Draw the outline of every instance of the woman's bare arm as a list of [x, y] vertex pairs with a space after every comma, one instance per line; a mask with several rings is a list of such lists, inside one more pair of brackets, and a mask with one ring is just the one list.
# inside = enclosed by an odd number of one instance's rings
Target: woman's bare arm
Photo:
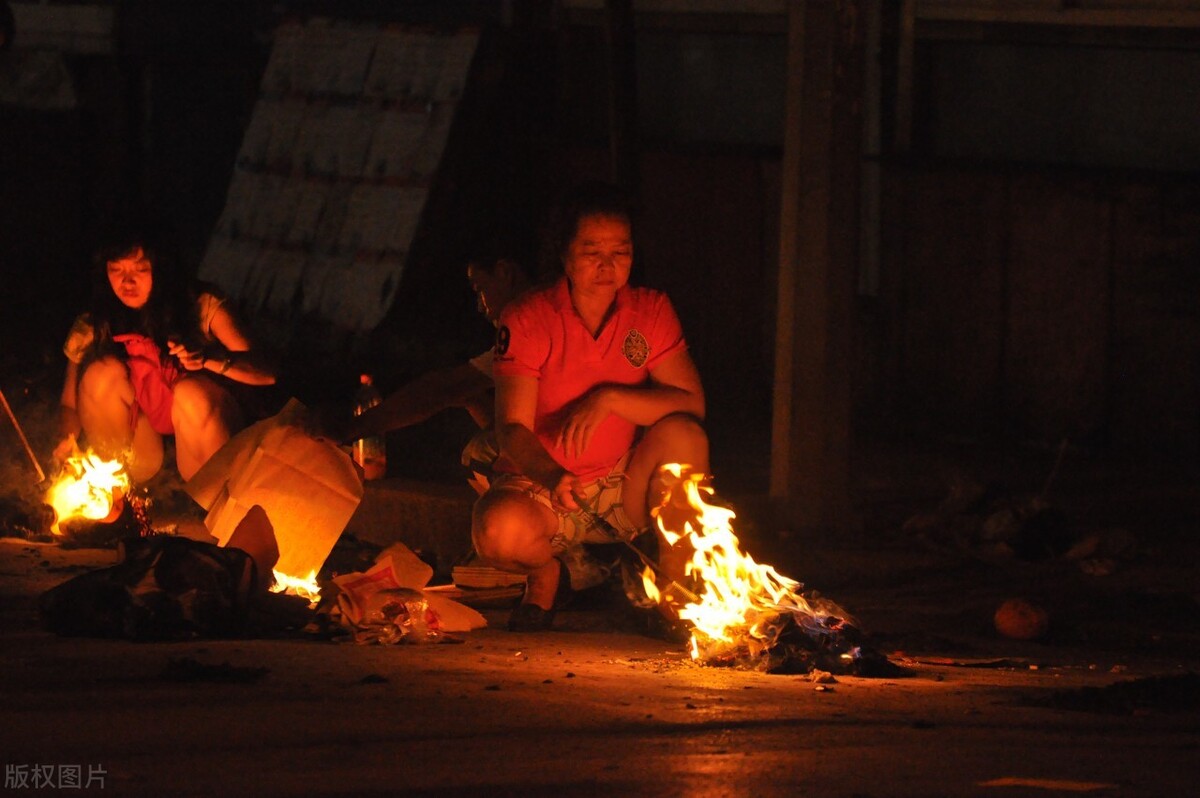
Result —
[[503, 453], [516, 464], [524, 475], [546, 487], [557, 505], [566, 510], [577, 510], [579, 506], [572, 495], [578, 486], [574, 476], [552, 458], [534, 432], [538, 386], [538, 379], [526, 376], [498, 377], [496, 379], [496, 401], [497, 435]]
[[79, 373], [79, 365], [69, 360], [65, 372], [59, 410], [60, 443], [56, 447], [53, 453], [54, 460], [63, 460], [69, 455], [75, 447], [75, 442], [82, 428], [77, 409], [77, 400]]
[[442, 410], [452, 407], [465, 407], [469, 409], [490, 391], [492, 382], [489, 376], [468, 362], [429, 372], [407, 383], [384, 399], [382, 403], [355, 417], [344, 434], [347, 441], [409, 426], [424, 421]]
[[209, 330], [222, 351], [193, 351], [180, 344], [173, 344], [169, 352], [180, 360], [186, 370], [206, 370], [221, 374], [233, 380], [252, 385], [270, 385], [276, 382], [275, 369], [264, 361], [260, 354], [252, 349], [250, 342], [232, 314], [223, 306], [218, 306], [213, 312]]
[[639, 426], [650, 426], [666, 416], [676, 413], [685, 413], [703, 420], [706, 411], [705, 398], [698, 371], [686, 350], [680, 350], [651, 369], [649, 382], [635, 386], [602, 385], [595, 388], [574, 405], [560, 433], [559, 445], [576, 457], [586, 449], [599, 425], [611, 414], [615, 414]]

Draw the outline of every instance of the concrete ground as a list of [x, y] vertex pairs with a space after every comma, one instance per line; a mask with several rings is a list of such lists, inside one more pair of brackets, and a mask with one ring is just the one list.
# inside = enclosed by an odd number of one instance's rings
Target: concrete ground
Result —
[[[0, 740], [7, 790], [37, 794], [33, 779], [92, 778], [91, 792], [118, 795], [653, 795], [1004, 796], [1094, 794], [1125, 796], [1192, 795], [1200, 733], [1200, 634], [1195, 575], [1197, 545], [1182, 526], [1194, 522], [1194, 488], [1176, 489], [1157, 517], [1161, 535], [1137, 528], [1140, 546], [1104, 574], [1086, 573], [1078, 561], [998, 562], [923, 544], [897, 531], [806, 538], [747, 522], [746, 549], [828, 595], [855, 614], [876, 648], [912, 671], [910, 678], [837, 678], [836, 682], [694, 665], [679, 645], [640, 634], [616, 605], [599, 601], [560, 613], [557, 630], [537, 635], [504, 632], [507, 607], [485, 609], [490, 628], [460, 636], [459, 644], [359, 646], [306, 639], [209, 640], [150, 644], [58, 637], [41, 630], [35, 608], [39, 593], [81, 571], [115, 561], [111, 550], [69, 550], [10, 537], [0, 541], [0, 704], [4, 709]], [[462, 511], [452, 491], [406, 483], [373, 487], [367, 501], [411, 505], [394, 513], [427, 524]], [[1004, 639], [993, 629], [992, 614], [1002, 598], [1025, 595], [1050, 610], [1050, 632], [1037, 643]], [[389, 517], [379, 506], [367, 506], [365, 516]]]

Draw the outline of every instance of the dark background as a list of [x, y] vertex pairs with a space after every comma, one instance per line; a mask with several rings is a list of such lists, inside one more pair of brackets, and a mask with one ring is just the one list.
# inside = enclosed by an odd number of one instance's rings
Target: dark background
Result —
[[[998, 22], [922, 22], [917, 29], [911, 74], [898, 68], [898, 2], [884, 2], [867, 55], [864, 203], [858, 285], [853, 380], [857, 453], [945, 451], [983, 461], [995, 452], [1029, 454], [1043, 479], [1063, 441], [1076, 461], [1196, 465], [1200, 433], [1200, 31], [1133, 24], [1079, 27]], [[5, 279], [0, 381], [15, 405], [56, 403], [64, 333], [86, 299], [86, 264], [99, 224], [117, 208], [148, 206], [175, 227], [184, 263], [197, 264], [222, 206], [277, 23], [289, 16], [319, 15], [483, 31], [477, 59], [392, 314], [373, 334], [356, 336], [313, 320], [249, 318], [263, 341], [281, 353], [286, 388], [308, 402], [347, 402], [361, 370], [373, 371], [386, 391], [430, 367], [458, 361], [486, 349], [490, 330], [475, 313], [463, 274], [462, 243], [489, 226], [532, 229], [555, 191], [585, 177], [610, 177], [607, 46], [604, 8], [575, 3], [169, 2], [116, 3], [117, 32], [110, 52], [63, 54], [79, 102], [67, 111], [0, 106], [0, 263]], [[769, 463], [787, 19], [783, 13], [674, 13], [669, 4], [636, 17], [636, 168], [641, 209], [636, 280], [670, 292], [709, 393], [715, 470], [726, 486], [765, 493]], [[471, 429], [464, 414], [449, 413], [389, 439], [393, 474], [456, 480], [457, 449]], [[907, 76], [911, 76], [912, 128], [895, 111]], [[866, 464], [855, 472], [862, 492], [879, 486]]]

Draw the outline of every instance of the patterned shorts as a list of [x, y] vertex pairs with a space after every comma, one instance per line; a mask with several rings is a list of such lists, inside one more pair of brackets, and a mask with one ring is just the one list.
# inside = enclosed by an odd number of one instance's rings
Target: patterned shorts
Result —
[[627, 452], [615, 465], [608, 475], [584, 484], [581, 493], [587, 508], [576, 512], [564, 512], [555, 508], [548, 489], [523, 475], [509, 474], [497, 474], [492, 483], [492, 490], [513, 490], [522, 491], [554, 512], [558, 520], [558, 528], [551, 541], [552, 550], [557, 554], [583, 543], [611, 543], [631, 539], [644, 531], [632, 523], [624, 511], [622, 496], [626, 467], [631, 453]]

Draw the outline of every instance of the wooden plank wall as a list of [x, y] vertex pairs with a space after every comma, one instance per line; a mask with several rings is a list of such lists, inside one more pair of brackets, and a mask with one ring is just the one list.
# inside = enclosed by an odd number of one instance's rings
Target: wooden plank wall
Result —
[[1010, 242], [1007, 261], [1007, 313], [1001, 335], [1005, 337], [1002, 380], [1005, 420], [1010, 431], [1048, 442], [1065, 436], [1075, 441], [1091, 438], [1102, 430], [1108, 376], [1105, 372], [1108, 343], [1108, 287], [1111, 203], [1096, 195], [1094, 186], [1074, 181], [1050, 182], [1035, 176], [1016, 176], [1006, 182]]
[[956, 434], [993, 428], [1000, 405], [1003, 340], [998, 334], [1004, 313], [1005, 192], [1002, 179], [955, 174], [933, 175], [917, 173], [896, 188], [905, 192], [905, 198], [884, 211], [883, 223], [893, 232], [883, 254], [884, 285], [893, 286], [894, 296], [882, 298], [888, 317], [897, 320], [890, 350], [895, 377], [887, 382], [899, 395], [901, 416], [921, 430], [937, 424]]
[[890, 167], [885, 178], [882, 294], [886, 383], [894, 387], [891, 406], [909, 430], [971, 436], [996, 434], [1052, 444], [1066, 437], [1077, 443], [1195, 454], [1200, 447], [1200, 309], [1200, 191], [1146, 180], [1002, 171]]
[[1200, 438], [1200, 307], [1200, 190], [1193, 186], [1152, 187], [1132, 184], [1118, 191], [1114, 205], [1111, 423], [1115, 442], [1128, 448], [1176, 442], [1196, 452]]

